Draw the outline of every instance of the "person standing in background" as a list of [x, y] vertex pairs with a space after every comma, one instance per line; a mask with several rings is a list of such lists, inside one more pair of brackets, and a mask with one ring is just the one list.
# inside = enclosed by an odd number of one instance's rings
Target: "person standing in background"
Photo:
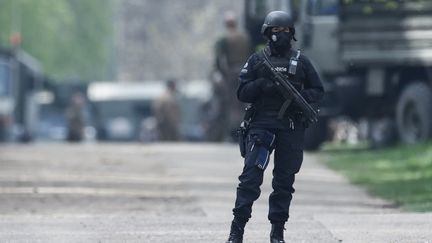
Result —
[[85, 99], [81, 93], [77, 93], [72, 96], [70, 104], [66, 111], [67, 128], [68, 128], [67, 140], [70, 142], [79, 142], [83, 140], [84, 134], [85, 119], [84, 118]]
[[[245, 33], [239, 30], [236, 16], [232, 11], [225, 13], [224, 22], [226, 30], [225, 35], [218, 39], [215, 45], [215, 71], [219, 74], [214, 86], [215, 91], [219, 105], [219, 114], [212, 129], [220, 130], [220, 140], [225, 140], [231, 131], [238, 127], [242, 118], [243, 105], [237, 100], [235, 91], [238, 84], [238, 76], [241, 69], [251, 52], [251, 46], [249, 38]], [[214, 128], [215, 126], [221, 128], [221, 129]]]
[[166, 83], [166, 89], [162, 96], [157, 99], [153, 105], [154, 114], [157, 121], [157, 128], [160, 141], [178, 141], [180, 137], [179, 135], [180, 109], [177, 98], [177, 94], [176, 79], [169, 79]]

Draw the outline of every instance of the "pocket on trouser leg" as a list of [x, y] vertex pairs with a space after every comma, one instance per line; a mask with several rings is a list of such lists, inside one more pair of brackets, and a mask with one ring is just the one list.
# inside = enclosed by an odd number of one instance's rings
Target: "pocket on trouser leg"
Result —
[[292, 150], [291, 149], [289, 161], [290, 159], [289, 167], [290, 173], [294, 174], [298, 173], [301, 167], [303, 159], [303, 151], [298, 149], [294, 150]]
[[290, 148], [295, 149], [302, 150], [304, 149], [304, 145], [305, 131], [304, 129], [296, 129], [290, 132]]
[[246, 163], [255, 165], [262, 170], [265, 170], [268, 165], [272, 151], [273, 151], [275, 139], [275, 134], [272, 133], [266, 130], [252, 130], [248, 135], [248, 153], [246, 159]]

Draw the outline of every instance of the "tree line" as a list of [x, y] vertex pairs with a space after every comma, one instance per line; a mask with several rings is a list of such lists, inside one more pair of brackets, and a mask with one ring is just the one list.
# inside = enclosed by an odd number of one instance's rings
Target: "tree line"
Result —
[[11, 46], [10, 38], [18, 32], [21, 37], [21, 48], [32, 55], [41, 62], [47, 75], [56, 80], [74, 79], [79, 80], [98, 80], [110, 78], [112, 74], [114, 55], [113, 32], [114, 0], [0, 0], [0, 46]]

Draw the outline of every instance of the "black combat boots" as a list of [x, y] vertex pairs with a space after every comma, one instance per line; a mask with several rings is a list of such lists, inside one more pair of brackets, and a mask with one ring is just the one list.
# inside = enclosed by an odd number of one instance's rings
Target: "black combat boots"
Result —
[[243, 241], [243, 237], [244, 229], [246, 222], [236, 219], [235, 219], [232, 221], [231, 228], [228, 240], [227, 239], [226, 243], [242, 243]]
[[284, 238], [284, 222], [278, 222], [276, 223], [272, 223], [272, 227], [270, 237], [270, 242], [273, 243], [285, 243]]

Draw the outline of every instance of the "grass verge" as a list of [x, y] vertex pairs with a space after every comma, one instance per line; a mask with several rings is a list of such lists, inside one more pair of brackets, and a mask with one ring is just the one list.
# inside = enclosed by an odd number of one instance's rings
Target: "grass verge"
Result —
[[432, 211], [432, 144], [425, 144], [410, 146], [399, 146], [391, 148], [376, 150], [354, 149], [356, 148], [343, 149], [327, 148], [322, 152], [327, 158], [326, 162], [329, 167], [341, 172], [349, 178], [355, 184], [365, 186], [371, 194], [393, 201], [404, 210], [421, 212]]

